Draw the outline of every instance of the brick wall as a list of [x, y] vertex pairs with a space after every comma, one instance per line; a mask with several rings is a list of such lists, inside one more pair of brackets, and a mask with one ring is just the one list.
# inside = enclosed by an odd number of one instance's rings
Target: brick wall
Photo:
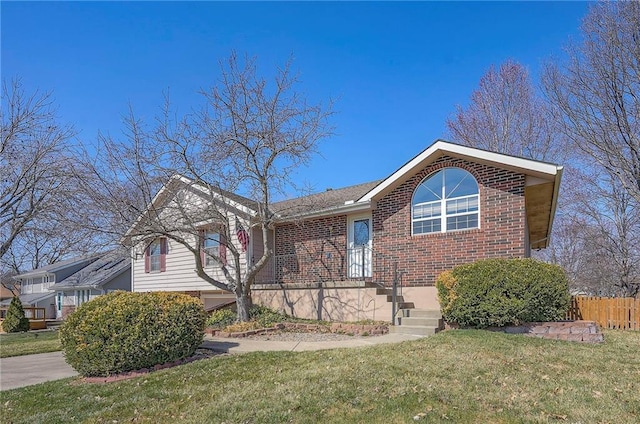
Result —
[[342, 215], [284, 224], [277, 227], [275, 233], [275, 251], [276, 259], [273, 272], [278, 282], [299, 282], [305, 279], [309, 282], [326, 281], [338, 281], [344, 279], [346, 272], [347, 216]]
[[[374, 251], [397, 260], [399, 264], [399, 270], [404, 272], [402, 284], [412, 286], [433, 285], [438, 274], [457, 265], [484, 258], [497, 257], [505, 258], [525, 256], [525, 213], [524, 190], [525, 176], [509, 171], [450, 157], [443, 156], [378, 201], [372, 215], [374, 235], [373, 241]], [[480, 196], [480, 228], [476, 229], [442, 233], [411, 235], [411, 200], [414, 191], [425, 177], [440, 169], [453, 166], [463, 168], [472, 174], [479, 184]]]
[[[493, 257], [506, 258], [526, 256], [525, 241], [525, 210], [524, 191], [525, 175], [464, 160], [443, 156], [378, 201], [372, 213], [374, 262], [379, 262], [383, 257], [387, 267], [397, 261], [399, 271], [404, 272], [402, 283], [407, 286], [433, 286], [438, 274], [457, 265]], [[275, 232], [275, 251], [274, 274], [279, 282], [311, 282], [344, 280], [346, 275], [347, 215], [341, 215], [279, 225]], [[460, 167], [470, 172], [478, 181], [480, 193], [480, 229], [411, 236], [411, 199], [416, 188], [425, 177], [440, 169], [451, 166]], [[382, 279], [380, 268], [374, 263], [374, 279], [390, 283], [388, 276]]]
[[67, 316], [74, 312], [76, 308], [75, 305], [63, 305], [61, 310], [62, 318], [62, 319], [66, 319]]

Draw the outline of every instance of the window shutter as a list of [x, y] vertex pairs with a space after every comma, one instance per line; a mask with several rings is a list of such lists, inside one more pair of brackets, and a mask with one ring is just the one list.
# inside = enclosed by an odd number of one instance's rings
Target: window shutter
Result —
[[219, 243], [219, 256], [221, 260], [221, 262], [225, 265], [227, 264], [226, 249], [226, 238], [225, 234], [224, 227], [220, 230]]
[[160, 272], [165, 272], [166, 270], [166, 266], [167, 244], [167, 239], [165, 238], [161, 238], [160, 241]]
[[145, 269], [145, 273], [150, 273], [150, 258], [149, 254], [150, 246], [147, 246], [144, 252]]
[[200, 229], [199, 232], [198, 240], [199, 246], [200, 258], [202, 263], [202, 267], [204, 268], [206, 264], [206, 258], [204, 248], [205, 229]]

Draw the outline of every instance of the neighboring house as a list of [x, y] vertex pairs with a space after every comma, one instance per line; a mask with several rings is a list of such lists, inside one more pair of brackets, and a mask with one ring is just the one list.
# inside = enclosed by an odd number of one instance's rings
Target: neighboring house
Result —
[[[387, 294], [376, 289], [380, 286], [390, 287], [394, 280], [399, 283], [405, 307], [439, 308], [434, 284], [438, 274], [457, 265], [485, 258], [529, 257], [531, 250], [548, 247], [563, 167], [552, 164], [480, 150], [439, 140], [383, 180], [337, 189], [271, 204], [278, 220], [269, 234], [269, 243], [273, 245], [274, 257], [260, 273], [252, 289], [253, 300], [300, 317], [343, 321], [365, 319], [391, 320], [391, 308]], [[167, 238], [148, 239], [135, 238], [133, 250], [133, 291], [182, 291], [200, 297], [208, 308], [228, 301], [234, 296], [210, 285], [196, 275], [193, 255], [187, 248]], [[262, 233], [251, 217], [255, 215], [255, 202], [234, 194], [220, 193], [233, 207], [226, 209], [238, 218], [229, 220], [231, 233], [239, 235], [225, 241], [204, 222], [201, 237], [194, 237], [193, 245], [223, 253], [225, 244], [234, 243], [242, 253], [241, 271], [262, 255]], [[171, 179], [155, 198], [152, 206], [159, 210], [174, 197], [196, 203], [202, 188], [185, 177], [178, 176]], [[212, 262], [205, 268], [213, 275], [221, 275], [219, 266]], [[141, 219], [129, 232], [141, 225]]]
[[[131, 261], [127, 253], [108, 252], [104, 253], [83, 256], [61, 261], [13, 277], [21, 283], [20, 299], [24, 307], [32, 307], [45, 308], [45, 319], [62, 319], [76, 307], [85, 302], [99, 295], [112, 290], [131, 290]], [[11, 298], [0, 302], [0, 307], [5, 307], [9, 305]]]
[[120, 290], [131, 291], [131, 260], [127, 252], [110, 252], [101, 256], [96, 260], [68, 277], [50, 287], [55, 293], [57, 318], [64, 318], [82, 304], [96, 297], [113, 291]]
[[[99, 255], [87, 255], [57, 262], [28, 272], [17, 275], [14, 278], [21, 283], [20, 299], [23, 305], [33, 307], [45, 308], [45, 315], [48, 320], [56, 317], [61, 316], [61, 311], [55, 301], [55, 293], [49, 289], [56, 281], [61, 281], [98, 259]], [[11, 300], [0, 301], [0, 306], [8, 306]]]

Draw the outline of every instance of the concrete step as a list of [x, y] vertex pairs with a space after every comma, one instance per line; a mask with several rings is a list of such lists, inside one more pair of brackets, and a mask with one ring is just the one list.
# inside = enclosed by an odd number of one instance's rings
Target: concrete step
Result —
[[398, 310], [413, 310], [414, 307], [415, 309], [415, 304], [412, 302], [400, 302], [397, 304]]
[[444, 324], [442, 318], [414, 317], [399, 317], [398, 320], [399, 325], [416, 326], [422, 326], [442, 328]]
[[398, 325], [394, 326], [389, 326], [389, 333], [402, 334], [407, 334], [419, 336], [428, 336], [436, 334], [440, 329], [434, 326], [421, 326]]
[[442, 315], [440, 310], [414, 309], [416, 308], [402, 308], [401, 316], [406, 317], [416, 317], [431, 318], [442, 319]]

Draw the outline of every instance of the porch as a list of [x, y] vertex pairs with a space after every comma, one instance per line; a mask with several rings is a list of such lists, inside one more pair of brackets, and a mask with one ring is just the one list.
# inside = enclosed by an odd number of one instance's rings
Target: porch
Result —
[[367, 286], [378, 287], [392, 287], [395, 280], [399, 285], [402, 274], [397, 268], [397, 262], [391, 258], [374, 251], [369, 246], [358, 246], [342, 251], [332, 249], [328, 251], [320, 251], [277, 255], [273, 256], [257, 276], [255, 282], [257, 284], [314, 284], [332, 282], [364, 282]]

